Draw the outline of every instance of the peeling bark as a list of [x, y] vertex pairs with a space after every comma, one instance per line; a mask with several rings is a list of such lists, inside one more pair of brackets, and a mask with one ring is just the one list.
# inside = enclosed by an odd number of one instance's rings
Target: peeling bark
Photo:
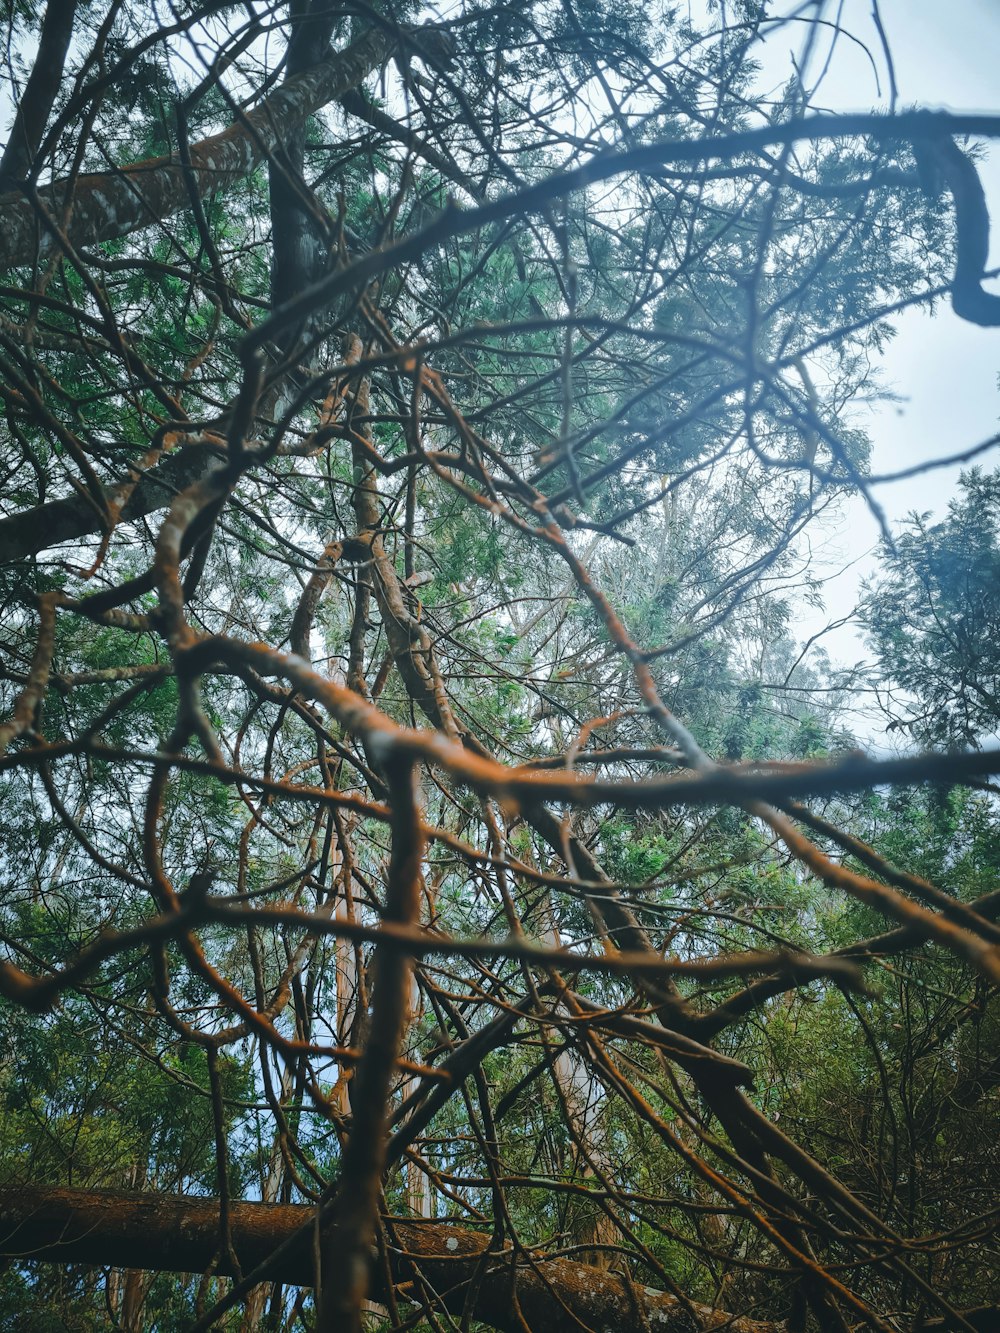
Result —
[[[50, 1188], [0, 1190], [0, 1254], [6, 1257], [196, 1273], [206, 1270], [216, 1254], [219, 1230], [219, 1200], [178, 1196]], [[637, 1284], [627, 1275], [561, 1259], [537, 1258], [530, 1264], [505, 1250], [489, 1263], [476, 1289], [472, 1317], [505, 1333], [524, 1333], [524, 1326], [550, 1333], [580, 1333], [584, 1330], [614, 1329], [614, 1333], [697, 1333], [718, 1328], [734, 1333], [778, 1333], [779, 1325], [735, 1316]], [[405, 1300], [419, 1269], [452, 1313], [462, 1315], [469, 1287], [491, 1236], [442, 1222], [390, 1222], [389, 1262], [398, 1300]], [[297, 1205], [234, 1203], [229, 1207], [233, 1249], [244, 1273], [253, 1269], [293, 1236], [298, 1238], [269, 1277], [288, 1285], [311, 1286], [315, 1283], [313, 1209]], [[386, 1298], [379, 1265], [374, 1266], [372, 1295]], [[221, 1275], [231, 1274], [231, 1259], [223, 1256], [215, 1271]]]

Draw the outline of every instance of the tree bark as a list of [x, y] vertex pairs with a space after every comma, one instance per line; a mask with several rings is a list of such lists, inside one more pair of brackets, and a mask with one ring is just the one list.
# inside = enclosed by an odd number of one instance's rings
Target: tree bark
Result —
[[[272, 157], [269, 172], [269, 197], [272, 227], [271, 292], [273, 305], [278, 306], [291, 295], [298, 295], [322, 276], [329, 266], [329, 254], [321, 223], [322, 208], [305, 182], [305, 151], [306, 124], [304, 117], [281, 141]], [[286, 57], [285, 85], [295, 81], [300, 75], [321, 65], [327, 56], [337, 11], [324, 0], [290, 0], [287, 13], [293, 25]], [[316, 323], [316, 316], [306, 323]]]
[[31, 73], [19, 103], [13, 126], [0, 163], [0, 191], [10, 190], [29, 173], [59, 87], [72, 32], [77, 0], [49, 0], [41, 27], [38, 50]]
[[[472, 1282], [475, 1288], [472, 1317], [504, 1333], [524, 1333], [524, 1326], [550, 1333], [581, 1333], [581, 1329], [614, 1329], [616, 1333], [685, 1333], [724, 1328], [731, 1333], [777, 1333], [777, 1325], [738, 1317], [634, 1283], [629, 1276], [562, 1259], [538, 1258], [530, 1264], [506, 1250], [495, 1256], [476, 1285], [477, 1269], [491, 1236], [443, 1222], [391, 1221], [389, 1261], [398, 1299], [405, 1299], [419, 1269], [451, 1313], [462, 1316]], [[0, 1255], [13, 1258], [196, 1273], [206, 1270], [218, 1252], [220, 1203], [214, 1199], [41, 1187], [0, 1190]], [[311, 1286], [315, 1283], [313, 1209], [297, 1205], [234, 1203], [229, 1206], [233, 1249], [244, 1274], [268, 1258], [277, 1247], [298, 1234], [298, 1242], [281, 1259], [270, 1279], [294, 1286]], [[387, 1297], [379, 1263], [374, 1264], [372, 1296]], [[231, 1258], [223, 1254], [215, 1271], [222, 1276], [231, 1273]]]

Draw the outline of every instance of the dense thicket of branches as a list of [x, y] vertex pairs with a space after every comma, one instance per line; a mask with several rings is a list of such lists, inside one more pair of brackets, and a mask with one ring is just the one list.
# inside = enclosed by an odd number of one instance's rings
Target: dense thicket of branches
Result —
[[[1, 464], [0, 989], [4, 1034], [0, 1144], [0, 1311], [38, 1328], [360, 1328], [883, 1330], [995, 1327], [1000, 980], [995, 645], [996, 480], [974, 473], [946, 523], [914, 522], [869, 588], [863, 611], [875, 656], [865, 678], [902, 734], [946, 750], [869, 760], [844, 722], [862, 673], [838, 671], [795, 631], [796, 601], [818, 605], [809, 544], [849, 494], [878, 507], [855, 402], [900, 310], [945, 299], [974, 324], [1000, 324], [985, 270], [990, 225], [968, 135], [997, 136], [1000, 119], [923, 113], [821, 114], [821, 70], [844, 33], [820, 0], [776, 18], [756, 0], [703, 11], [597, 0], [455, 5], [431, 17], [414, 5], [51, 0], [7, 7], [8, 80], [18, 111], [0, 167]], [[800, 54], [788, 86], [764, 96], [755, 81], [754, 45], [783, 21]], [[872, 60], [892, 73], [875, 14]]]

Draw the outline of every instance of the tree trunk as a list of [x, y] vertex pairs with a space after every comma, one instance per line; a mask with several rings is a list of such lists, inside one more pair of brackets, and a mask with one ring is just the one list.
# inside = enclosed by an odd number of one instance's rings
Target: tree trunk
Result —
[[49, 0], [41, 27], [38, 50], [31, 73], [19, 103], [13, 126], [0, 163], [0, 191], [10, 190], [29, 173], [59, 87], [72, 32], [76, 9], [76, 0]]
[[[24, 1187], [0, 1190], [0, 1255], [59, 1263], [81, 1263], [193, 1273], [204, 1271], [218, 1253], [219, 1201], [166, 1195]], [[731, 1333], [779, 1333], [775, 1324], [740, 1318], [637, 1285], [626, 1276], [561, 1259], [534, 1258], [534, 1263], [516, 1262], [507, 1249], [489, 1263], [475, 1288], [472, 1317], [504, 1333], [524, 1333], [525, 1326], [549, 1333], [578, 1333], [583, 1329], [614, 1329], [616, 1333], [681, 1333], [724, 1328]], [[450, 1224], [391, 1221], [389, 1260], [398, 1299], [404, 1299], [418, 1268], [450, 1312], [460, 1317], [490, 1235]], [[277, 1247], [296, 1238], [268, 1275], [269, 1279], [296, 1286], [314, 1285], [314, 1209], [305, 1206], [234, 1203], [229, 1207], [233, 1249], [245, 1274], [270, 1257]], [[379, 1265], [374, 1265], [372, 1296], [386, 1297]], [[224, 1254], [215, 1272], [230, 1274], [230, 1258]]]
[[[569, 1048], [558, 1053], [552, 1064], [552, 1074], [564, 1105], [564, 1117], [574, 1139], [572, 1157], [574, 1172], [586, 1180], [593, 1181], [597, 1175], [613, 1180], [617, 1172], [608, 1151], [601, 1111], [602, 1090], [600, 1084], [574, 1050]], [[580, 1252], [580, 1258], [586, 1263], [605, 1269], [612, 1267], [613, 1257], [609, 1249], [620, 1242], [620, 1236], [610, 1216], [595, 1205], [579, 1200], [570, 1212], [572, 1223], [568, 1228], [575, 1244], [595, 1247]], [[553, 948], [562, 948], [564, 943], [558, 925], [554, 904], [550, 901], [548, 927], [544, 935], [545, 942]]]

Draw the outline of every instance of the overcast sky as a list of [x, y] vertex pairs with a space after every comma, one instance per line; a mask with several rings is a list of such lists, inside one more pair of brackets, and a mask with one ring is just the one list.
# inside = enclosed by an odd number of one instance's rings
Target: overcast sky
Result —
[[[1000, 412], [1000, 329], [982, 329], [956, 319], [948, 303], [940, 303], [933, 317], [913, 310], [898, 319], [899, 332], [884, 361], [883, 378], [902, 400], [858, 409], [857, 423], [867, 430], [873, 442], [872, 473], [892, 472], [924, 460], [960, 451], [996, 434]], [[916, 105], [960, 111], [1000, 112], [1000, 0], [880, 0], [879, 9], [893, 58], [900, 107]], [[845, 29], [869, 44], [878, 66], [878, 83], [868, 55], [857, 45], [840, 38], [816, 101], [835, 110], [864, 110], [887, 105], [888, 82], [870, 0], [843, 0], [841, 21]], [[838, 618], [852, 609], [860, 575], [874, 567], [871, 559], [858, 559], [878, 542], [878, 528], [861, 500], [848, 505], [843, 522], [830, 534], [823, 551], [829, 571], [854, 561], [850, 571], [826, 586], [828, 618]], [[915, 509], [943, 516], [960, 470], [956, 467], [879, 488], [877, 495], [891, 523]], [[1000, 140], [980, 168], [994, 222], [990, 266], [1000, 266]], [[803, 38], [786, 26], [764, 45], [764, 82], [782, 78]], [[827, 644], [832, 657], [856, 661], [862, 649], [849, 632], [840, 630]], [[1000, 449], [978, 460], [986, 468], [1000, 467]], [[830, 42], [814, 54], [812, 71], [821, 70]], [[838, 4], [826, 3], [823, 17], [834, 18]], [[824, 623], [821, 617], [803, 626], [808, 634]]]

